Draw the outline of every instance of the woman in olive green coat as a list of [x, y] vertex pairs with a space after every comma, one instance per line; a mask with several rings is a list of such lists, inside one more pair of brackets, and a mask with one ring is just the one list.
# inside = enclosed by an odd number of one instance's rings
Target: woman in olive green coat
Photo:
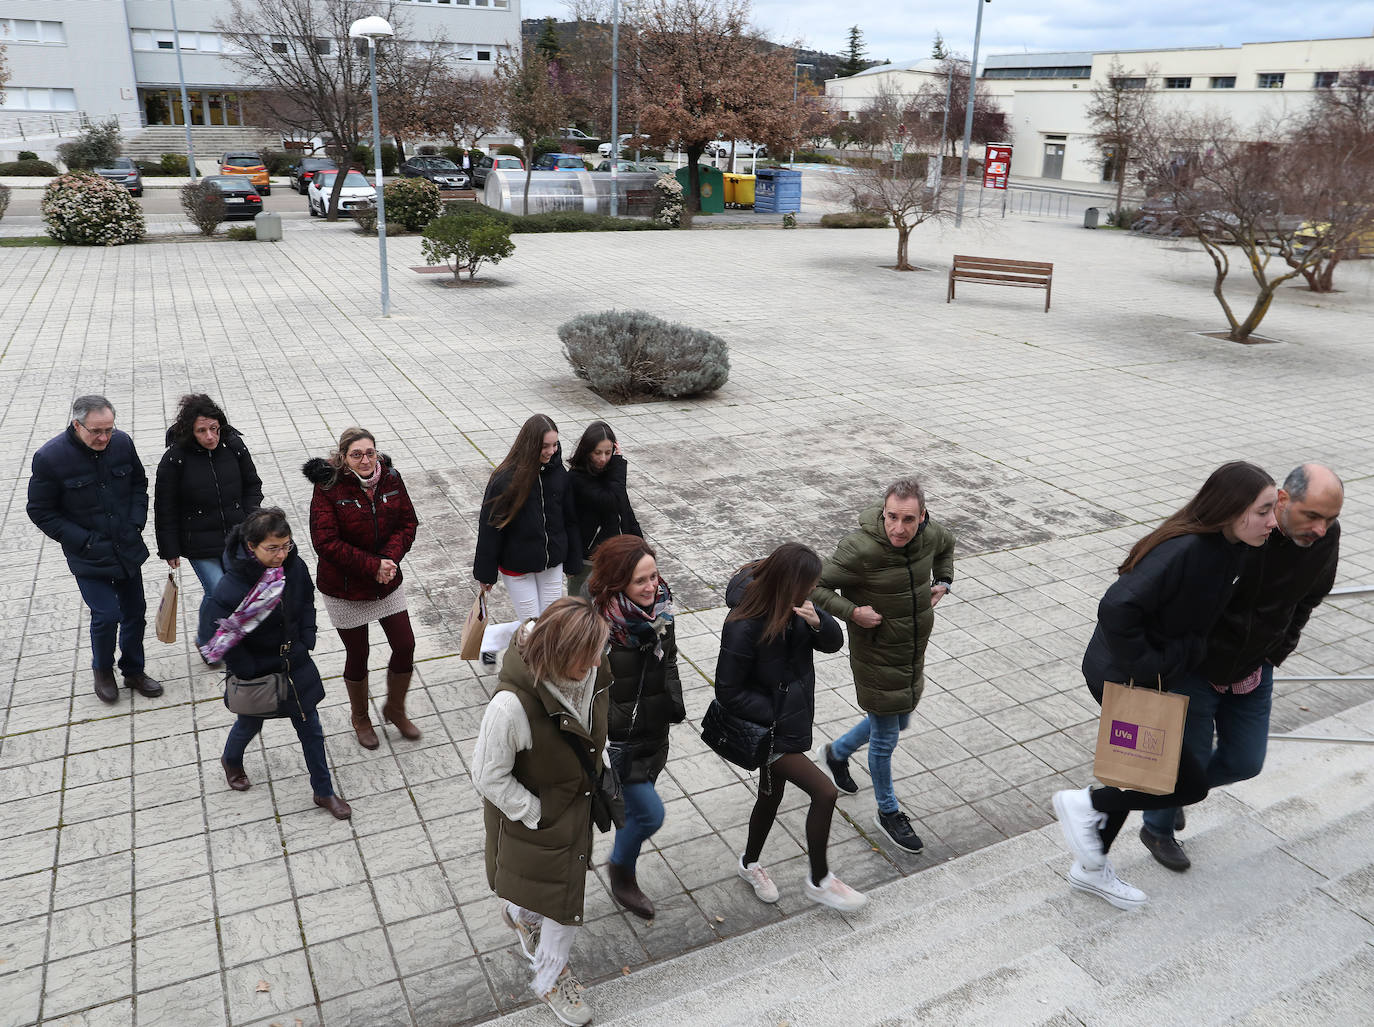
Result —
[[824, 562], [819, 586], [813, 594], [814, 604], [848, 623], [850, 659], [859, 705], [868, 715], [824, 750], [825, 762], [840, 790], [853, 795], [858, 789], [848, 769], [848, 759], [866, 743], [869, 747], [868, 762], [878, 808], [875, 823], [895, 844], [909, 852], [920, 852], [924, 846], [897, 803], [891, 775], [891, 755], [924, 690], [924, 655], [934, 621], [934, 606], [947, 594], [953, 579], [954, 535], [930, 518], [919, 481], [907, 477], [890, 485], [881, 504], [862, 513], [859, 529], [842, 539], [832, 557]]

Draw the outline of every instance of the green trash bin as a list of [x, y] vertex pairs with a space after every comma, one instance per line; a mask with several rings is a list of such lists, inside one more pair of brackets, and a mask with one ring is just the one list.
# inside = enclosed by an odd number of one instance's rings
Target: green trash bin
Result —
[[[703, 213], [724, 213], [724, 176], [719, 169], [700, 163], [698, 167], [700, 189], [699, 196], [699, 210]], [[690, 186], [689, 181], [689, 167], [684, 167], [677, 170], [676, 177], [683, 187], [685, 195]]]

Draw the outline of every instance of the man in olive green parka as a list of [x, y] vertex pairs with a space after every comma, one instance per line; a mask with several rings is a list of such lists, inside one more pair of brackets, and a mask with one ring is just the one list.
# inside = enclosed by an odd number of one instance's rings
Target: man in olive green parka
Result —
[[858, 789], [848, 769], [848, 759], [865, 744], [869, 745], [868, 762], [878, 808], [875, 823], [897, 846], [915, 853], [924, 847], [897, 802], [891, 774], [891, 755], [924, 690], [924, 655], [934, 621], [934, 607], [948, 592], [953, 580], [954, 534], [930, 518], [919, 481], [904, 477], [888, 487], [881, 505], [866, 510], [859, 518], [860, 529], [842, 538], [833, 556], [824, 562], [819, 584], [812, 597], [816, 605], [848, 623], [850, 661], [859, 705], [868, 715], [823, 751], [826, 764], [839, 789], [853, 795]]

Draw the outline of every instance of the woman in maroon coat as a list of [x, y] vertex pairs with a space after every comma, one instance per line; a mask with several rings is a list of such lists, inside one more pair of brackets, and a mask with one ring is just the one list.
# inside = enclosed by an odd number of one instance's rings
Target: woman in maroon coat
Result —
[[392, 651], [387, 670], [387, 697], [381, 711], [383, 720], [392, 723], [405, 739], [418, 740], [421, 731], [405, 716], [405, 699], [412, 677], [415, 640], [409, 619], [400, 563], [414, 542], [418, 521], [402, 479], [386, 457], [377, 453], [373, 434], [356, 426], [345, 431], [328, 459], [312, 459], [303, 466], [304, 474], [315, 486], [310, 513], [311, 540], [319, 560], [315, 583], [347, 653], [343, 677], [350, 700], [352, 723], [360, 745], [373, 750], [380, 745], [370, 719], [368, 700], [369, 623], [379, 621]]

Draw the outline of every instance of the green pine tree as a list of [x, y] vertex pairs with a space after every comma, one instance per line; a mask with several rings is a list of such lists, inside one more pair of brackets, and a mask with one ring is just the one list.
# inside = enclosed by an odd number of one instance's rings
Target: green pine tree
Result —
[[846, 77], [853, 76], [868, 67], [865, 60], [866, 48], [863, 41], [863, 34], [856, 24], [849, 29], [848, 42], [844, 60], [836, 72], [837, 77]]
[[553, 17], [545, 17], [542, 31], [535, 45], [538, 50], [542, 53], [546, 61], [552, 63], [560, 56], [561, 49]]
[[931, 55], [932, 59], [939, 60], [946, 60], [950, 57], [941, 33], [937, 30], [934, 37]]

